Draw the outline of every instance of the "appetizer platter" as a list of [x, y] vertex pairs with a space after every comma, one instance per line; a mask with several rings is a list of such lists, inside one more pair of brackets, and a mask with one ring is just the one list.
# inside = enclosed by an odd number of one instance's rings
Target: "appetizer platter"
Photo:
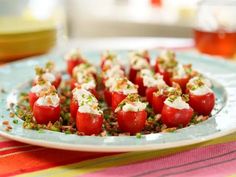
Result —
[[[235, 75], [231, 64], [197, 56], [191, 56], [179, 55], [170, 50], [156, 51], [139, 50], [135, 51], [117, 51], [89, 52], [85, 55], [77, 49], [73, 49], [62, 56], [54, 56], [62, 59], [52, 60], [50, 55], [39, 60], [28, 60], [3, 67], [0, 71], [4, 77], [0, 77], [2, 101], [0, 105], [2, 110], [0, 122], [0, 134], [9, 138], [32, 144], [62, 149], [92, 151], [106, 151], [112, 152], [149, 150], [175, 147], [197, 143], [228, 134], [236, 130], [235, 114], [231, 107], [236, 105], [234, 92], [236, 84], [232, 79]], [[23, 72], [17, 71], [15, 77], [8, 74], [12, 71], [19, 70]], [[16, 87], [11, 89], [10, 83]], [[31, 74], [26, 73], [30, 69]]]

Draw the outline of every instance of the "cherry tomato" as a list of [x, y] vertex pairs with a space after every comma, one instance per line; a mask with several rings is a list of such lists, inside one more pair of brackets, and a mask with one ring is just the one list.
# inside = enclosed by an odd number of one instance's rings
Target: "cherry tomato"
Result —
[[72, 91], [76, 86], [75, 84], [78, 82], [73, 78], [71, 78], [70, 83], [70, 87]]
[[169, 106], [165, 104], [164, 105], [161, 114], [161, 121], [168, 127], [177, 127], [181, 126], [185, 127], [190, 121], [192, 117], [193, 113], [193, 109], [191, 107], [188, 109], [176, 109]]
[[69, 59], [71, 60], [67, 60], [67, 71], [70, 76], [72, 76], [72, 72], [74, 68], [75, 67], [80, 64], [86, 62], [82, 59], [75, 59], [77, 60]]
[[127, 95], [126, 95], [121, 92], [112, 92], [112, 110], [114, 111], [117, 107], [119, 104], [119, 103], [125, 99]]
[[135, 82], [134, 82], [137, 86], [138, 84], [138, 92], [141, 96], [145, 96], [146, 88], [148, 87], [145, 87], [143, 83], [143, 78], [139, 75], [141, 74], [137, 74], [136, 77]]
[[161, 113], [164, 105], [164, 102], [167, 97], [163, 95], [158, 95], [154, 93], [152, 99], [152, 104], [153, 110], [156, 114]]
[[139, 132], [144, 128], [147, 117], [147, 112], [144, 110], [142, 111], [135, 112], [131, 111], [126, 112], [124, 111], [118, 111], [117, 114], [117, 119], [119, 127], [123, 132], [130, 132], [131, 134], [135, 134]]
[[75, 122], [76, 118], [76, 117], [78, 109], [78, 101], [72, 98], [70, 104], [70, 110], [71, 116]]
[[112, 105], [112, 92], [110, 92], [108, 88], [105, 88], [104, 91], [104, 98], [106, 102], [109, 107]]
[[94, 95], [98, 100], [99, 98], [99, 96], [95, 88], [90, 89], [88, 91]]
[[150, 62], [150, 58], [149, 54], [146, 54], [144, 57], [149, 64]]
[[37, 123], [40, 124], [48, 124], [50, 122], [54, 123], [55, 122], [58, 120], [59, 120], [60, 116], [60, 107], [59, 105], [55, 107], [51, 106], [45, 106], [37, 104], [37, 101], [34, 105], [33, 110], [33, 114], [35, 118]]
[[32, 110], [34, 106], [34, 104], [37, 100], [39, 97], [35, 94], [37, 93], [29, 92], [29, 96], [28, 94], [29, 98], [29, 103]]
[[76, 122], [77, 131], [82, 132], [86, 135], [98, 134], [102, 131], [103, 117], [102, 115], [99, 115], [87, 113], [81, 113], [77, 111]]
[[129, 76], [129, 80], [134, 83], [136, 78], [136, 76], [139, 70], [135, 69], [131, 67], [130, 69]]
[[186, 91], [186, 84], [188, 83], [189, 79], [189, 77], [185, 77], [187, 78], [171, 78], [172, 86], [174, 82], [175, 83], [179, 84], [179, 85], [181, 88], [183, 93], [187, 92]]
[[157, 91], [157, 88], [155, 87], [149, 87], [146, 89], [146, 93], [145, 93], [147, 101], [148, 101], [150, 105], [152, 105], [153, 93]]
[[214, 107], [215, 103], [215, 97], [214, 93], [208, 93], [204, 95], [193, 95], [190, 91], [189, 98], [189, 103], [190, 105], [198, 114], [203, 115], [205, 116], [210, 114]]
[[163, 70], [161, 70], [158, 63], [157, 61], [154, 67], [156, 73], [161, 73], [159, 74], [163, 75], [163, 79], [166, 83], [167, 85], [171, 86], [172, 84], [171, 80], [172, 74], [173, 73]]
[[60, 84], [62, 79], [60, 74], [57, 74], [56, 76], [56, 80], [51, 84], [54, 85], [56, 89], [58, 88]]

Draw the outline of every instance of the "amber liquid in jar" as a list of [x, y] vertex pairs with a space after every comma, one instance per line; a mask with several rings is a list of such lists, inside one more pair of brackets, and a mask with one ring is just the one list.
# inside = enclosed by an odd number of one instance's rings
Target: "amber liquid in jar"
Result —
[[225, 57], [233, 57], [236, 53], [236, 31], [234, 32], [217, 31], [211, 32], [207, 31], [203, 31], [196, 29], [194, 31], [195, 43], [196, 47], [200, 52], [212, 55], [219, 55]]

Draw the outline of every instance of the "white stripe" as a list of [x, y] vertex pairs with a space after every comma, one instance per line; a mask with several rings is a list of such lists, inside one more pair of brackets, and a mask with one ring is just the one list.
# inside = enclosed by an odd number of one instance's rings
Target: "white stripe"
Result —
[[8, 154], [0, 155], [0, 158], [7, 157], [9, 156], [18, 154], [31, 152], [45, 149], [46, 148], [36, 148], [38, 149], [34, 149], [26, 151], [15, 152]]

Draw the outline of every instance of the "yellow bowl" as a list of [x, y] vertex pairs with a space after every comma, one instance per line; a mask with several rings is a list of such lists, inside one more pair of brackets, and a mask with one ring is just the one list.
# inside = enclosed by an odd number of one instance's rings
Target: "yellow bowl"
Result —
[[46, 21], [47, 22], [40, 22], [33, 20], [29, 20], [18, 18], [20, 19], [12, 18], [6, 22], [6, 18], [2, 19], [0, 17], [0, 26], [4, 26], [0, 31], [0, 61], [8, 61], [26, 57], [39, 54], [45, 53], [49, 51], [56, 43], [56, 29], [54, 25], [50, 22]]

